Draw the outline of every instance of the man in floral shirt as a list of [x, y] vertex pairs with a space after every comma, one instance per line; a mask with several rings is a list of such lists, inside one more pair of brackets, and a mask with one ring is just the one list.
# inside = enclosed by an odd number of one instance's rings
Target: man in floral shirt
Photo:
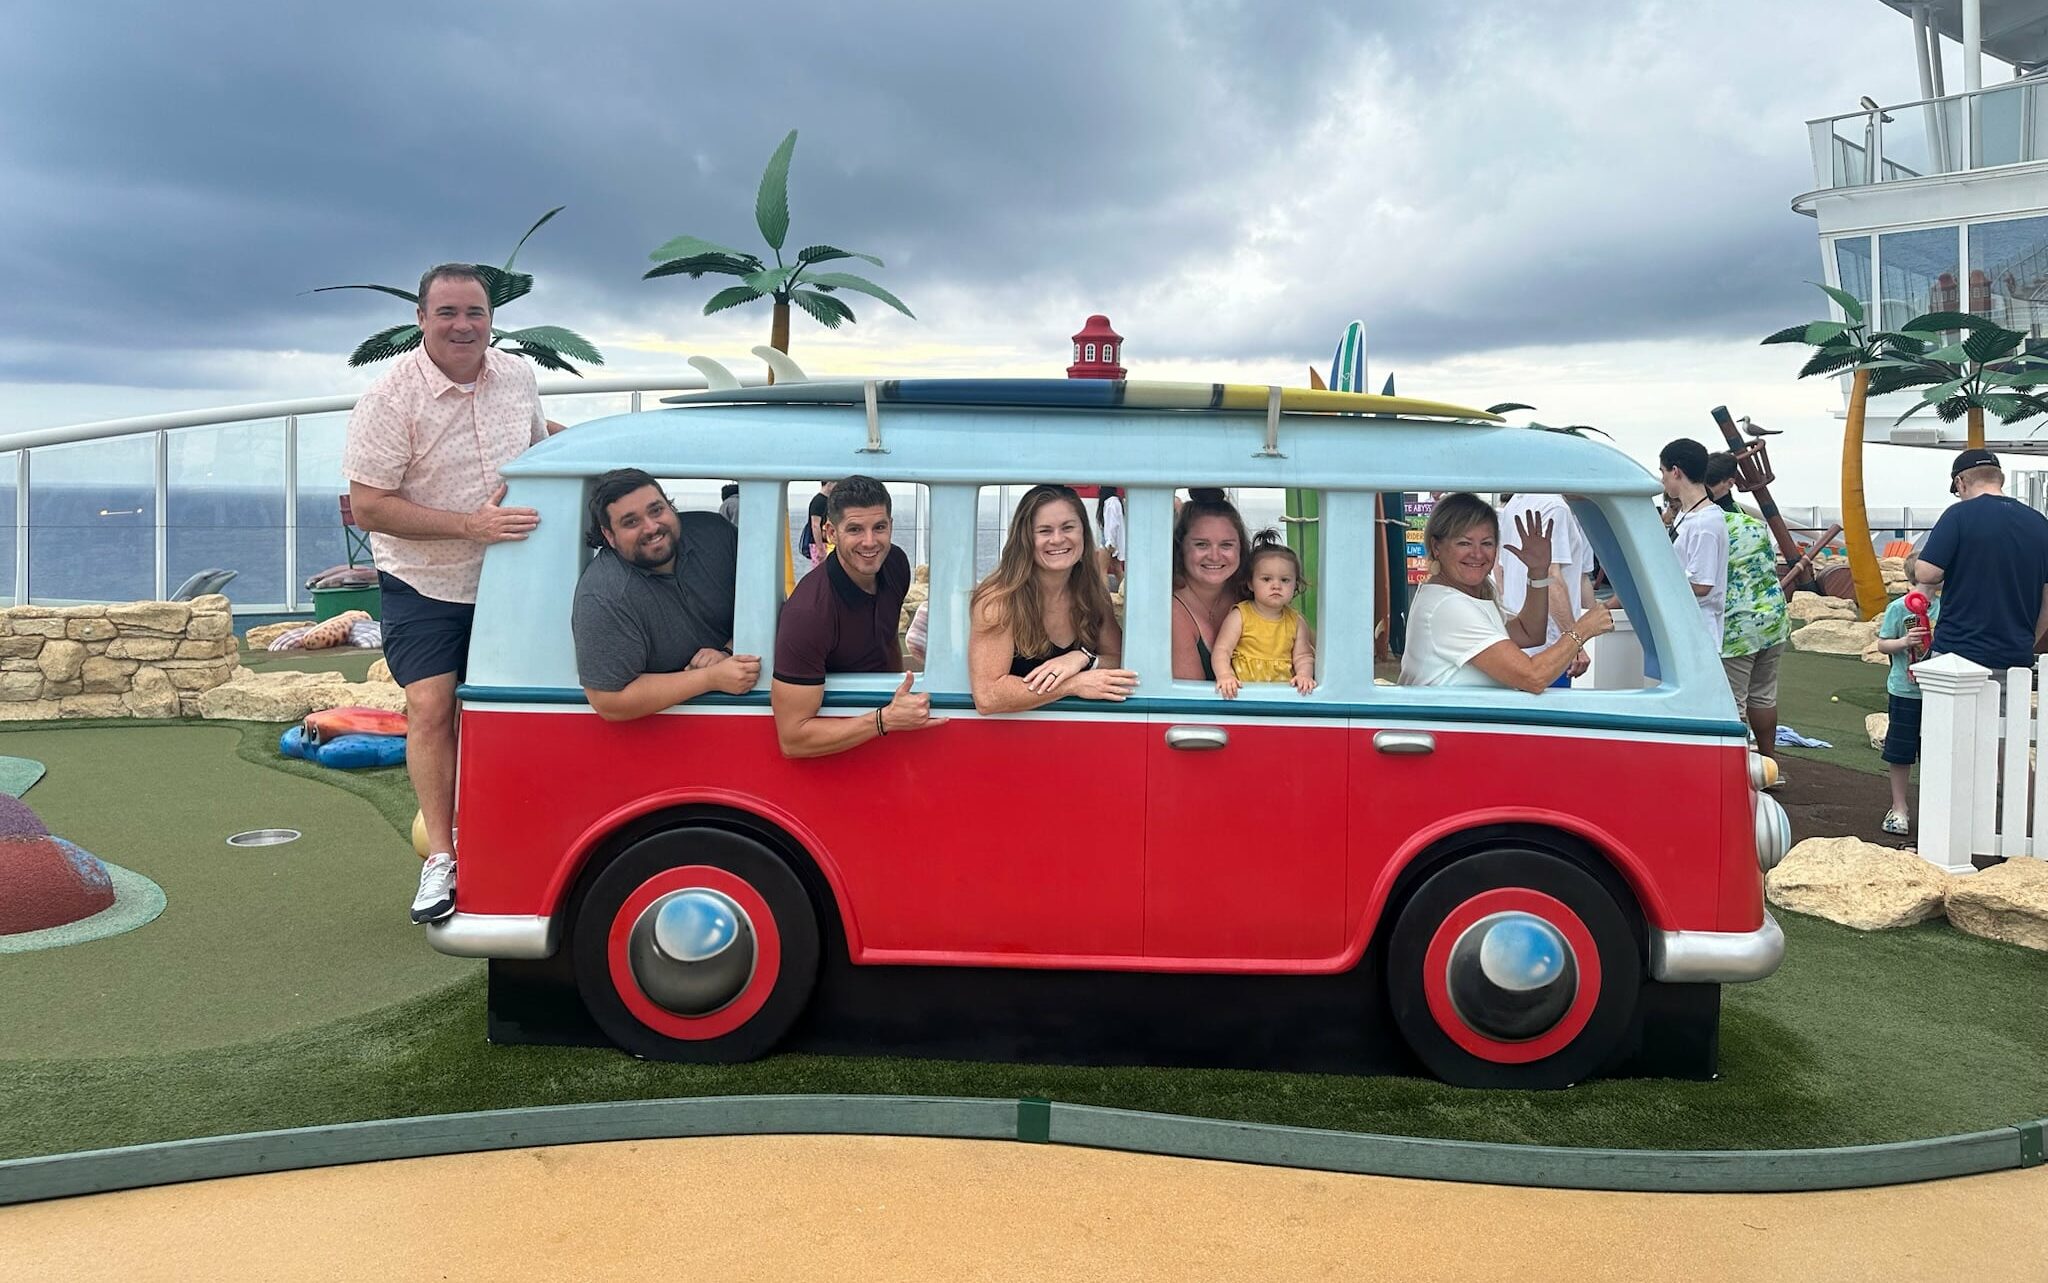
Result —
[[1733, 455], [1723, 452], [1710, 456], [1706, 473], [1707, 491], [1722, 508], [1728, 532], [1729, 552], [1722, 660], [1739, 713], [1752, 730], [1760, 753], [1775, 758], [1779, 661], [1789, 641], [1791, 625], [1786, 599], [1779, 583], [1769, 528], [1760, 520], [1739, 509], [1732, 497], [1736, 470]]

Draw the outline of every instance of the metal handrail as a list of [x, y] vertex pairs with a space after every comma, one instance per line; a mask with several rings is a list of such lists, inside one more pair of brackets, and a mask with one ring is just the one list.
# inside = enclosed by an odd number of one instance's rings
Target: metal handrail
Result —
[[[285, 601], [274, 603], [237, 603], [239, 612], [297, 611], [304, 604], [299, 583], [297, 442], [300, 417], [351, 411], [361, 393], [236, 405], [0, 433], [0, 452], [15, 452], [15, 492], [14, 605], [31, 602], [29, 554], [32, 528], [32, 458], [36, 449], [142, 436], [153, 436], [154, 543], [152, 560], [155, 595], [161, 599], [169, 591], [168, 449], [170, 433], [255, 421], [280, 420], [285, 465], [283, 545]], [[541, 397], [633, 394], [632, 410], [640, 410], [640, 393], [701, 390], [708, 386], [704, 375], [695, 372], [671, 377], [624, 375], [546, 379], [538, 383]], [[762, 375], [740, 376], [742, 385], [760, 385], [766, 381]]]
[[[0, 433], [0, 452], [144, 434], [150, 432], [347, 411], [354, 407], [361, 393], [220, 407]], [[666, 379], [630, 375], [548, 379], [539, 382], [541, 396], [701, 390], [708, 386], [704, 376], [695, 373]], [[762, 375], [740, 376], [741, 384], [755, 387], [766, 382]]]
[[1835, 115], [1812, 118], [1805, 122], [1808, 126], [1845, 120], [1862, 119], [1875, 115], [1906, 111], [1927, 105], [1986, 95], [2026, 87], [2048, 87], [2048, 72], [2041, 72], [2024, 77], [2002, 82], [1975, 90], [1929, 97], [1898, 104], [1882, 105], [1874, 111], [1861, 108]]

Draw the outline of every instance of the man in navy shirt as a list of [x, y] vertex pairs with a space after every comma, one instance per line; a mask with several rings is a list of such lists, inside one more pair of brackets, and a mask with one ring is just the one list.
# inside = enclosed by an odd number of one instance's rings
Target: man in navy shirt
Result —
[[1920, 581], [1944, 586], [1941, 617], [1930, 644], [1934, 653], [1953, 653], [2002, 675], [2005, 668], [2033, 666], [2037, 639], [2048, 632], [2048, 517], [2002, 493], [2004, 476], [1997, 457], [1986, 449], [1966, 449], [1953, 460], [1951, 490], [1961, 500], [1944, 512], [1928, 535], [1917, 560]]

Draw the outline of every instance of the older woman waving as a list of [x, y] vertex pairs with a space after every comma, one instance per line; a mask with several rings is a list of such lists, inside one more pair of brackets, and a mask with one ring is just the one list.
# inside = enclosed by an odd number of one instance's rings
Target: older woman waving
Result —
[[1026, 492], [1015, 511], [997, 568], [975, 590], [970, 605], [969, 671], [975, 707], [984, 714], [1030, 710], [1064, 697], [1122, 701], [1136, 688], [1137, 674], [1118, 667], [1123, 641], [1106, 584], [1098, 566], [1089, 521], [1077, 494], [1066, 487], [1041, 485]]
[[1517, 545], [1509, 549], [1528, 569], [1530, 587], [1518, 616], [1508, 618], [1494, 593], [1492, 574], [1499, 555], [1499, 523], [1494, 508], [1474, 494], [1457, 492], [1438, 500], [1425, 530], [1425, 546], [1435, 571], [1411, 598], [1400, 682], [1404, 685], [1469, 685], [1509, 687], [1537, 694], [1558, 681], [1590, 639], [1613, 629], [1608, 607], [1597, 601], [1564, 631], [1556, 643], [1531, 656], [1521, 648], [1542, 645], [1546, 636], [1547, 572], [1551, 563], [1551, 526], [1535, 513], [1517, 519]]

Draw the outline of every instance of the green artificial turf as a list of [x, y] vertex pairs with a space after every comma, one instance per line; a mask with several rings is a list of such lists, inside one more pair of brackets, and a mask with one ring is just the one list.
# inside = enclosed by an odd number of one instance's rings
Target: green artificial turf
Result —
[[[326, 768], [283, 760], [275, 751], [277, 727], [228, 723], [116, 722], [83, 728], [61, 723], [0, 730], [0, 751], [32, 756], [49, 768], [31, 803], [52, 832], [155, 881], [168, 898], [164, 915], [138, 931], [63, 948], [8, 955], [0, 970], [0, 1057], [56, 1058], [187, 1050], [327, 1024], [337, 1017], [367, 1012], [479, 972], [480, 965], [427, 950], [405, 914], [419, 871], [407, 834], [413, 809], [402, 767], [374, 773], [381, 779], [319, 780]], [[271, 826], [300, 829], [304, 837], [288, 845], [243, 849], [225, 844], [232, 833]], [[268, 755], [277, 769], [251, 764]]]
[[1560, 1145], [1723, 1149], [1844, 1145], [1958, 1133], [2048, 1116], [2048, 956], [1959, 934], [1940, 923], [1875, 935], [1787, 914], [1788, 961], [1771, 981], [1726, 990], [1719, 1081], [1609, 1080], [1551, 1093], [1469, 1091], [1409, 1078], [1182, 1069], [1088, 1068], [786, 1054], [731, 1068], [655, 1064], [601, 1048], [497, 1047], [484, 1042], [482, 977], [372, 1013], [236, 1046], [148, 1057], [0, 1062], [0, 1157], [355, 1120], [535, 1105], [718, 1094], [814, 1092], [1051, 1098], [1058, 1101], [1369, 1132]]
[[1789, 757], [1814, 759], [1881, 776], [1887, 770], [1877, 750], [1871, 747], [1863, 725], [1866, 714], [1886, 712], [1885, 666], [1863, 663], [1859, 658], [1786, 651], [1781, 664], [1778, 703], [1780, 722], [1811, 738], [1827, 740], [1834, 746], [1829, 749], [1782, 749]]

